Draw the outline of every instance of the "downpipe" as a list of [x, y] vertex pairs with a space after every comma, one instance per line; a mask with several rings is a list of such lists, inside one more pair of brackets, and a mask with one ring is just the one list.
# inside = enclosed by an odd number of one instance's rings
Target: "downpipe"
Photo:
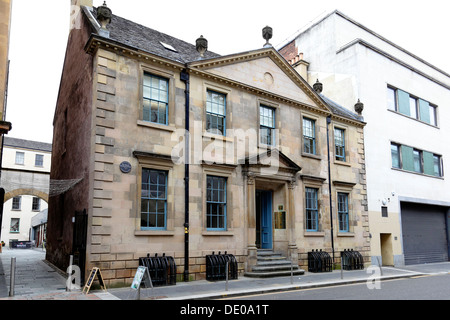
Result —
[[185, 231], [185, 239], [184, 243], [185, 247], [184, 276], [184, 281], [187, 282], [189, 281], [189, 163], [190, 147], [189, 140], [190, 118], [190, 77], [186, 68], [180, 73], [180, 80], [185, 83], [185, 175], [184, 179], [185, 183], [185, 221], [184, 225]]

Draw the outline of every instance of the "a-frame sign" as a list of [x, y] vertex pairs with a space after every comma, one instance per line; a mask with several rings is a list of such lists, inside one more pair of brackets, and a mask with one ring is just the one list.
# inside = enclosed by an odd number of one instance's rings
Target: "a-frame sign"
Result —
[[96, 275], [100, 283], [101, 288], [105, 291], [106, 291], [106, 287], [103, 280], [100, 269], [96, 267], [94, 267], [91, 271], [88, 279], [84, 287], [82, 292], [84, 293], [86, 289], [86, 293], [87, 295], [96, 277]]

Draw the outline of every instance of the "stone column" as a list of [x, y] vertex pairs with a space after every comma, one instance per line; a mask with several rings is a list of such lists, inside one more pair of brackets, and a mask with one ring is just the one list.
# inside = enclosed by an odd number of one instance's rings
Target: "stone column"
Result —
[[296, 180], [294, 179], [288, 183], [288, 215], [287, 219], [289, 219], [288, 224], [288, 233], [289, 237], [288, 252], [288, 259], [292, 260], [294, 265], [298, 265], [298, 249], [296, 241], [295, 215], [295, 194], [294, 194], [296, 186]]
[[248, 252], [247, 265], [247, 272], [251, 272], [252, 266], [256, 265], [257, 261], [256, 233], [256, 212], [255, 199], [256, 195], [255, 182], [255, 177], [253, 173], [248, 173], [247, 176], [247, 248]]

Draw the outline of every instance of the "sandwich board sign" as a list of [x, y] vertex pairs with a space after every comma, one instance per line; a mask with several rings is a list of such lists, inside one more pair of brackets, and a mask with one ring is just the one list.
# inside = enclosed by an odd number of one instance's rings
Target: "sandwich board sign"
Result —
[[141, 266], [139, 266], [137, 270], [131, 286], [132, 289], [136, 290], [140, 289], [140, 286], [143, 281], [144, 283], [147, 288], [149, 287], [153, 288], [150, 275], [147, 267]]
[[105, 291], [106, 291], [106, 287], [103, 280], [100, 269], [96, 267], [94, 267], [91, 272], [88, 279], [82, 292], [84, 293], [85, 289], [87, 295], [92, 285], [96, 275], [100, 283], [101, 288]]

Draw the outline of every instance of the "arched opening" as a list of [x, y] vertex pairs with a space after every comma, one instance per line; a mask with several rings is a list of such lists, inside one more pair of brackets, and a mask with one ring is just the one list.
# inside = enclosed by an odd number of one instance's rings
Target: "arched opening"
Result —
[[29, 189], [23, 188], [10, 191], [5, 193], [3, 208], [3, 213], [1, 229], [1, 237], [2, 245], [6, 247], [15, 248], [22, 243], [27, 243], [28, 247], [30, 242], [37, 246], [42, 246], [46, 238], [47, 213], [49, 194], [35, 189]]

